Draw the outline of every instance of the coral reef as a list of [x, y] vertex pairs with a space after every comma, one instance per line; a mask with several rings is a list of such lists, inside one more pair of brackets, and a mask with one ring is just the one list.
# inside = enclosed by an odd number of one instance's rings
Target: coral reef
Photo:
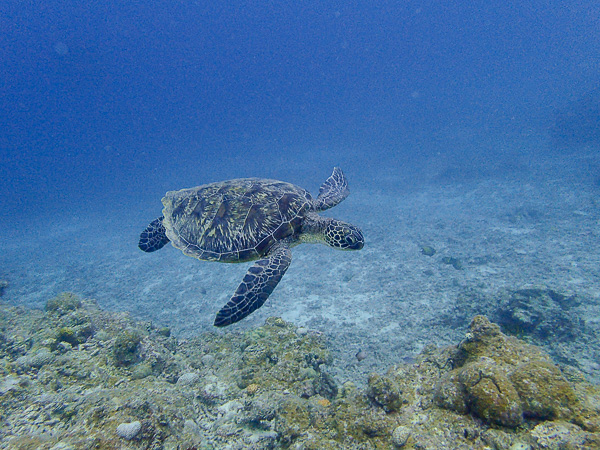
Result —
[[414, 364], [392, 366], [385, 374], [371, 373], [365, 390], [349, 382], [339, 385], [324, 369], [333, 362], [324, 335], [274, 318], [248, 332], [205, 333], [193, 339], [179, 340], [149, 323], [134, 322], [127, 314], [102, 312], [94, 302], [66, 293], [49, 301], [45, 312], [0, 304], [0, 448], [141, 448], [370, 449], [408, 448], [489, 448], [493, 449], [590, 448], [600, 447], [600, 389], [588, 383], [576, 369], [560, 370], [541, 349], [500, 333], [500, 328], [481, 316], [475, 317], [465, 338], [458, 345], [445, 348], [426, 347]]
[[436, 387], [435, 400], [439, 406], [460, 412], [470, 411], [488, 423], [514, 428], [522, 424], [525, 418], [546, 420], [565, 419], [576, 421], [579, 404], [575, 392], [557, 367], [550, 361], [549, 357], [534, 347], [528, 347], [521, 342], [503, 335], [497, 325], [490, 323], [484, 316], [476, 316], [471, 324], [471, 332], [456, 350], [456, 354], [453, 358], [458, 367], [446, 373]]

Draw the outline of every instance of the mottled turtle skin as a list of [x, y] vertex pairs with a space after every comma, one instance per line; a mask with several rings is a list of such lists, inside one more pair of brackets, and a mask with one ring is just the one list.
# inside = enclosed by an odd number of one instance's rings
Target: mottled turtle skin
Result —
[[291, 263], [291, 247], [304, 242], [322, 242], [339, 249], [355, 250], [363, 247], [364, 239], [361, 230], [354, 226], [334, 219], [320, 217], [317, 213], [338, 204], [349, 194], [346, 178], [339, 168], [334, 168], [333, 174], [322, 184], [318, 198], [314, 200], [308, 191], [292, 184], [275, 180], [256, 178], [235, 179], [167, 193], [163, 199], [163, 216], [153, 221], [140, 235], [139, 248], [147, 252], [154, 252], [170, 242], [185, 254], [201, 260], [235, 263], [251, 261], [257, 261], [249, 270], [234, 295], [217, 315], [214, 326], [225, 326], [240, 320], [262, 306]]

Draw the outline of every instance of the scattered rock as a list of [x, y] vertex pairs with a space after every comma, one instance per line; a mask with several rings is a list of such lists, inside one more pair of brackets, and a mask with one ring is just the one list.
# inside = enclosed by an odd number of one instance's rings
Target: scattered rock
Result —
[[133, 439], [137, 436], [141, 429], [141, 421], [135, 421], [130, 423], [122, 423], [118, 425], [116, 431], [118, 436], [124, 439], [129, 440]]
[[182, 386], [188, 386], [193, 384], [197, 382], [200, 378], [200, 376], [195, 372], [188, 372], [183, 374], [179, 377], [177, 381], [177, 385]]
[[184, 435], [189, 435], [193, 437], [197, 437], [201, 435], [201, 430], [199, 426], [198, 426], [196, 422], [190, 419], [186, 419], [184, 423], [183, 431]]
[[7, 393], [12, 390], [17, 390], [19, 387], [20, 382], [19, 378], [11, 376], [10, 376], [3, 378], [0, 382], [0, 395], [3, 395]]
[[211, 366], [213, 365], [215, 361], [215, 357], [213, 355], [209, 354], [206, 354], [201, 357], [201, 361], [203, 365], [207, 366]]
[[21, 357], [16, 360], [17, 365], [25, 369], [34, 368], [39, 368], [54, 361], [55, 355], [51, 353], [47, 348], [41, 348], [31, 354], [25, 355]]
[[145, 363], [140, 363], [134, 367], [131, 376], [132, 379], [136, 380], [143, 379], [151, 375], [152, 373], [152, 368], [149, 364]]
[[433, 247], [429, 246], [422, 246], [421, 248], [421, 252], [423, 255], [428, 256], [430, 257], [435, 255], [436, 254], [436, 250]]
[[392, 436], [392, 442], [395, 446], [400, 447], [404, 447], [410, 438], [411, 432], [410, 428], [406, 426], [399, 426], [394, 429]]
[[355, 356], [358, 361], [360, 362], [367, 358], [368, 355], [366, 351], [364, 351], [361, 349], [359, 349]]
[[463, 269], [463, 265], [462, 261], [458, 258], [454, 257], [443, 257], [440, 261], [444, 264], [451, 265], [454, 269], [458, 270], [462, 270]]
[[158, 334], [165, 337], [170, 337], [171, 335], [171, 331], [169, 327], [162, 327], [157, 330], [157, 332]]

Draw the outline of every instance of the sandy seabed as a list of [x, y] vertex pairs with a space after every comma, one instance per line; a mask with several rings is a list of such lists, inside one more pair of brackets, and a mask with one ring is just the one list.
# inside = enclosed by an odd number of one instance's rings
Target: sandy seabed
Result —
[[[576, 366], [594, 383], [600, 382], [600, 314], [600, 254], [597, 247], [600, 234], [600, 189], [594, 175], [599, 159], [594, 152], [575, 156], [557, 156], [537, 162], [525, 172], [506, 177], [482, 177], [469, 180], [445, 180], [434, 177], [415, 183], [395, 183], [393, 174], [382, 175], [369, 186], [354, 187], [348, 200], [324, 214], [356, 224], [363, 229], [367, 245], [359, 252], [341, 252], [319, 245], [304, 245], [294, 248], [292, 266], [265, 305], [242, 322], [223, 330], [243, 330], [259, 326], [271, 315], [326, 334], [336, 359], [331, 370], [338, 381], [365, 382], [365, 375], [399, 361], [410, 361], [427, 343], [436, 342], [439, 346], [459, 341], [474, 314], [486, 314], [497, 320], [516, 291], [529, 288], [554, 291], [572, 300], [561, 307], [572, 333], [541, 337], [533, 333], [530, 339], [550, 352], [557, 362]], [[103, 309], [132, 312], [132, 316], [170, 327], [176, 336], [187, 337], [212, 328], [214, 316], [239, 284], [249, 264], [230, 265], [195, 261], [170, 246], [150, 255], [137, 250], [137, 237], [146, 224], [161, 213], [159, 198], [156, 204], [126, 208], [120, 205], [118, 215], [107, 210], [86, 215], [63, 211], [50, 220], [38, 220], [22, 226], [3, 226], [0, 278], [9, 281], [2, 300], [15, 304], [41, 308], [48, 299], [65, 290], [96, 299]], [[431, 257], [422, 252], [423, 245], [436, 249]], [[355, 356], [362, 349], [367, 358], [359, 362]], [[316, 193], [317, 186], [304, 186]]]

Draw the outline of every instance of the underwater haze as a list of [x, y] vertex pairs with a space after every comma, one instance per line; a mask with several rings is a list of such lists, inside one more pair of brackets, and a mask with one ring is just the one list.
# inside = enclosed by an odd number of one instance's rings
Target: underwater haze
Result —
[[[349, 181], [350, 196], [337, 207], [323, 214], [360, 226], [366, 239], [363, 250], [343, 253], [324, 246], [295, 247], [290, 269], [263, 307], [223, 332], [258, 327], [271, 315], [325, 333], [332, 342], [337, 363], [334, 373], [339, 383], [414, 356], [429, 342], [442, 346], [462, 336], [472, 316], [483, 313], [510, 331], [546, 347], [557, 360], [576, 367], [597, 382], [600, 366], [599, 318], [600, 238], [600, 4], [596, 1], [489, 1], [485, 2], [397, 1], [296, 2], [280, 1], [27, 2], [7, 0], [0, 7], [0, 280], [6, 281], [2, 301], [42, 309], [48, 299], [66, 290], [97, 301], [102, 309], [130, 312], [135, 317], [172, 328], [174, 335], [186, 337], [211, 329], [216, 312], [228, 301], [246, 272], [247, 265], [196, 261], [171, 246], [146, 255], [137, 248], [140, 231], [161, 214], [164, 192], [235, 178], [258, 177], [288, 181], [316, 194], [335, 166], [341, 167]], [[369, 356], [358, 362], [354, 355], [362, 350]]]
[[477, 160], [476, 172], [497, 163], [529, 161], [523, 154], [542, 150], [556, 109], [598, 87], [600, 43], [598, 27], [600, 8], [596, 2], [490, 2], [480, 5], [457, 2], [164, 2], [97, 2], [81, 5], [64, 2], [41, 4], [8, 1], [2, 4], [1, 25], [2, 93], [0, 123], [2, 213], [4, 221], [96, 211], [108, 214], [121, 206], [146, 205], [170, 189], [243, 176], [277, 177], [310, 187], [328, 175], [333, 164], [341, 164], [354, 182], [370, 183], [384, 175], [404, 178], [405, 165], [422, 166], [429, 157], [442, 155], [467, 171]]

